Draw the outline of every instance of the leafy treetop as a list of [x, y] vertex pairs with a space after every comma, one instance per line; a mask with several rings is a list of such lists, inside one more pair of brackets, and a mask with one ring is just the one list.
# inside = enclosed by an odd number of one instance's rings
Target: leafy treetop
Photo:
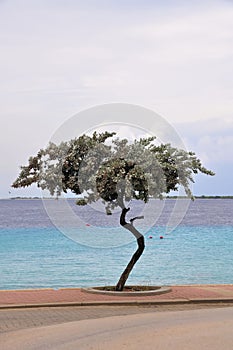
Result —
[[51, 195], [60, 195], [62, 191], [70, 190], [77, 195], [83, 194], [87, 204], [102, 198], [108, 210], [117, 206], [124, 208], [124, 201], [134, 198], [147, 202], [150, 197], [157, 198], [168, 192], [178, 190], [178, 186], [183, 186], [187, 195], [191, 197], [190, 182], [194, 182], [193, 175], [199, 172], [209, 175], [215, 174], [204, 167], [194, 153], [173, 147], [169, 144], [156, 145], [155, 137], [142, 138], [131, 143], [126, 139], [120, 139], [116, 137], [114, 132], [95, 133], [91, 136], [85, 135], [57, 145], [50, 143], [47, 148], [39, 150], [36, 156], [29, 158], [27, 166], [22, 166], [20, 174], [12, 185], [14, 188], [29, 186], [34, 182], [40, 188], [49, 190]]

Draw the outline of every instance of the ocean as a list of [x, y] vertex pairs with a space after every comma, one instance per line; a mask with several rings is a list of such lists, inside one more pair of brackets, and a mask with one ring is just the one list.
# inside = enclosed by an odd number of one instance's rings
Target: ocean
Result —
[[[102, 285], [114, 285], [137, 248], [136, 242], [133, 236], [119, 225], [119, 211], [108, 217], [103, 211], [101, 205], [80, 207], [72, 200], [9, 199], [0, 201], [0, 290], [16, 289], [51, 288], [57, 289], [62, 288], [95, 286]], [[233, 284], [233, 199], [197, 199], [193, 202], [185, 202], [180, 199], [167, 199], [163, 201], [152, 201], [147, 211], [142, 203], [135, 201], [130, 205], [129, 217], [143, 213], [144, 220], [135, 221], [135, 226], [144, 232], [146, 248], [142, 256], [135, 266], [128, 280], [127, 284], [160, 285], [221, 284]]]

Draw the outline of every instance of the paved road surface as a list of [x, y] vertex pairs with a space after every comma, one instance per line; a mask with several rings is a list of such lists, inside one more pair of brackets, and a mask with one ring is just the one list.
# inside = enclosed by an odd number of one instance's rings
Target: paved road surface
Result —
[[208, 304], [202, 303], [200, 304], [179, 304], [157, 305], [141, 305], [119, 306], [110, 305], [94, 306], [74, 306], [62, 307], [58, 306], [54, 307], [45, 307], [25, 308], [0, 310], [0, 334], [4, 332], [9, 332], [20, 329], [29, 328], [52, 325], [88, 319], [96, 319], [106, 317], [142, 313], [168, 311], [173, 311], [202, 308], [232, 306], [232, 303], [220, 303], [214, 304], [212, 303]]
[[146, 312], [132, 315], [114, 316], [96, 319], [86, 319], [54, 325], [30, 328], [7, 332], [3, 332], [0, 337], [1, 350], [37, 350], [41, 349], [46, 350], [74, 350], [113, 350], [117, 349], [128, 350], [153, 350], [151, 349], [162, 350], [168, 349], [175, 350], [223, 350], [233, 350], [233, 307], [215, 308], [182, 311]]

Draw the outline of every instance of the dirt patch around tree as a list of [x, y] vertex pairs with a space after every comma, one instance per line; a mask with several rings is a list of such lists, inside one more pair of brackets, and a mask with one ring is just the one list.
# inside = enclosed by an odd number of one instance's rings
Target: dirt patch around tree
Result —
[[152, 286], [134, 285], [130, 286], [129, 284], [129, 286], [125, 286], [122, 291], [117, 291], [115, 290], [115, 286], [105, 286], [101, 287], [101, 286], [89, 288], [83, 288], [82, 291], [90, 293], [99, 294], [113, 295], [120, 296], [142, 296], [157, 295], [171, 292], [172, 289], [170, 287], [162, 286]]

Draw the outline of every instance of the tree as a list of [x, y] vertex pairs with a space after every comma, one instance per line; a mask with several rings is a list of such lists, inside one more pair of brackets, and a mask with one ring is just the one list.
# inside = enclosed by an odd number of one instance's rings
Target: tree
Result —
[[39, 150], [35, 157], [30, 157], [27, 166], [22, 166], [20, 174], [12, 185], [15, 188], [29, 186], [34, 183], [40, 188], [49, 190], [50, 194], [59, 196], [61, 192], [69, 190], [78, 195], [83, 195], [83, 199], [76, 202], [81, 205], [101, 200], [105, 205], [106, 213], [110, 214], [117, 207], [121, 207], [120, 224], [137, 238], [138, 248], [123, 272], [116, 286], [116, 291], [122, 291], [128, 277], [135, 264], [142, 254], [145, 246], [143, 235], [134, 227], [135, 220], [144, 219], [141, 215], [126, 221], [126, 216], [130, 209], [124, 204], [132, 199], [140, 200], [146, 203], [153, 198], [160, 198], [171, 191], [177, 191], [180, 185], [184, 188], [187, 196], [192, 197], [189, 183], [194, 182], [193, 175], [199, 172], [212, 176], [214, 173], [202, 166], [201, 162], [194, 153], [172, 147], [170, 144], [156, 144], [156, 137], [141, 138], [130, 143], [127, 139], [120, 139], [116, 137], [114, 132], [106, 132], [98, 134], [94, 132], [92, 136], [84, 135], [58, 145], [50, 143], [47, 148]]

